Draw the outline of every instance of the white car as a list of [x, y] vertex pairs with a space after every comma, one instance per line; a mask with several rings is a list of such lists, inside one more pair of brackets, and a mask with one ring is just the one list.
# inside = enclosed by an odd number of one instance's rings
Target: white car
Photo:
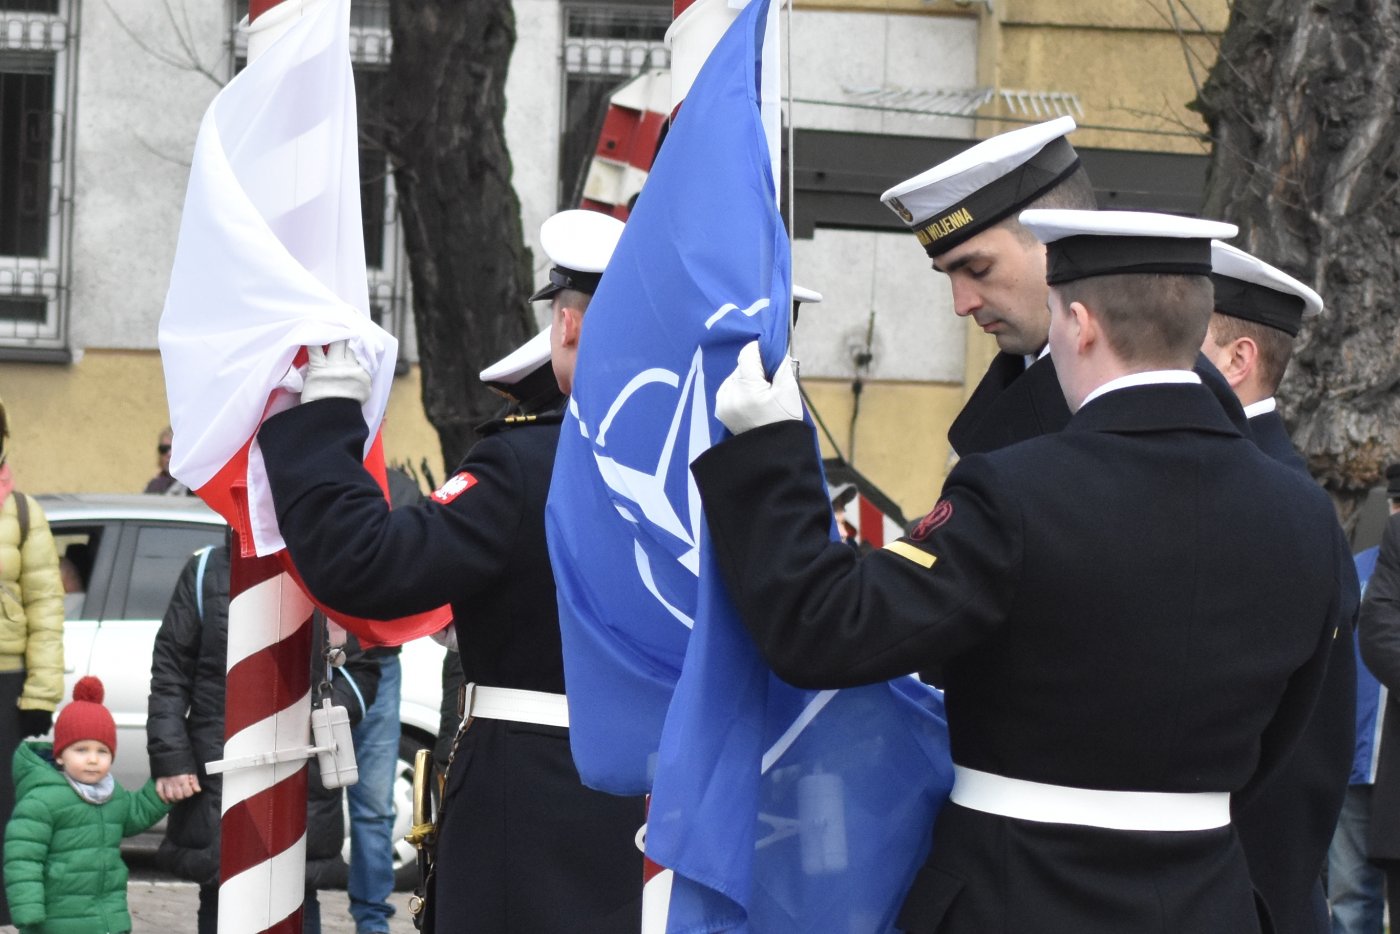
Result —
[[[146, 717], [154, 639], [180, 572], [194, 550], [224, 542], [225, 521], [196, 498], [137, 494], [57, 494], [36, 496], [47, 516], [60, 556], [68, 556], [78, 568], [86, 589], [67, 594], [64, 631], [66, 701], [77, 678], [91, 673], [102, 680], [118, 732], [119, 755], [114, 764], [115, 777], [128, 789], [138, 788], [150, 777], [146, 746]], [[412, 770], [415, 751], [432, 745], [439, 727], [443, 648], [426, 638], [405, 645], [401, 657], [403, 672], [400, 711], [401, 740], [395, 789], [395, 865], [402, 885], [416, 874], [416, 852], [402, 839], [411, 826]]]

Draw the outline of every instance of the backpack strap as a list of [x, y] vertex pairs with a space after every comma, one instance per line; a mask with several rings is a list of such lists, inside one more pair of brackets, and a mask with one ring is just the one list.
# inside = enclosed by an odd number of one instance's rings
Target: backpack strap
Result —
[[16, 509], [20, 532], [19, 545], [21, 550], [25, 542], [29, 528], [29, 505], [27, 496], [19, 491], [14, 491]]
[[210, 554], [214, 546], [206, 546], [197, 552], [199, 558], [196, 575], [196, 591], [197, 611], [201, 624], [204, 620], [204, 606], [203, 583], [206, 568]]

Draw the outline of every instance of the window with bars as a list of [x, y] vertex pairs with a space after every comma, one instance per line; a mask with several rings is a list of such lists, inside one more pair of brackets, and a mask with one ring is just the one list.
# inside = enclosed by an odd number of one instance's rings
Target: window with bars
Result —
[[67, 359], [68, 243], [71, 220], [71, 166], [66, 163], [74, 67], [69, 16], [71, 0], [0, 0], [0, 353], [11, 358], [18, 351], [35, 351], [39, 359], [54, 356]]
[[565, 2], [562, 6], [563, 77], [560, 138], [559, 207], [565, 209], [578, 206], [612, 92], [646, 69], [669, 67], [669, 53], [664, 44], [664, 36], [672, 21], [671, 2], [605, 3]]
[[[407, 263], [401, 236], [392, 173], [385, 149], [387, 68], [392, 52], [392, 39], [389, 27], [389, 0], [351, 0], [350, 49], [356, 90], [362, 214], [371, 317], [401, 340], [405, 337], [408, 309]], [[247, 16], [248, 0], [234, 0], [231, 34], [236, 72], [246, 65], [246, 36], [236, 26]]]

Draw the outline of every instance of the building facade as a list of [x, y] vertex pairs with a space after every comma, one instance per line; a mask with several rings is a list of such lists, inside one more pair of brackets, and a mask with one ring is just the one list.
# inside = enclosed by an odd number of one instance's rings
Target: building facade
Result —
[[[796, 281], [824, 293], [825, 303], [804, 313], [794, 344], [828, 441], [913, 516], [933, 503], [947, 466], [946, 428], [995, 346], [952, 314], [949, 291], [914, 240], [878, 201], [880, 191], [972, 140], [1021, 123], [1071, 112], [1084, 127], [1073, 140], [1086, 154], [1105, 204], [1191, 210], [1199, 200], [1204, 160], [1200, 121], [1184, 107], [1208, 71], [1227, 12], [1226, 0], [1186, 4], [1172, 0], [802, 0], [785, 15]], [[0, 393], [11, 415], [17, 484], [29, 491], [139, 490], [155, 469], [154, 443], [168, 417], [156, 339], [196, 131], [212, 96], [240, 67], [245, 46], [237, 27], [247, 1], [143, 0], [0, 0]], [[645, 68], [666, 68], [670, 4], [645, 0], [516, 0], [517, 42], [508, 79], [506, 128], [527, 241], [544, 265], [534, 234], [549, 213], [577, 204], [608, 94]], [[441, 469], [437, 440], [422, 412], [407, 276], [390, 171], [372, 141], [376, 104], [392, 49], [386, 0], [353, 0], [352, 43], [366, 146], [361, 155], [371, 302], [378, 319], [401, 338], [402, 356], [384, 438], [389, 459]]]

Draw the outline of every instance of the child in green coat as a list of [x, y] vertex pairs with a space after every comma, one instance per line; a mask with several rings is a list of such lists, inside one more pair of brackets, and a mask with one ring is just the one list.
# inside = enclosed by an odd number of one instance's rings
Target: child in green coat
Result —
[[120, 840], [155, 825], [168, 810], [150, 781], [136, 794], [126, 792], [109, 773], [116, 748], [115, 722], [102, 703], [104, 689], [99, 679], [89, 676], [75, 683], [72, 701], [61, 710], [54, 725], [54, 744], [25, 742], [15, 752], [13, 771], [17, 802], [4, 834], [4, 881], [14, 923], [22, 934], [119, 934], [132, 930], [126, 895], [128, 871], [120, 856]]

